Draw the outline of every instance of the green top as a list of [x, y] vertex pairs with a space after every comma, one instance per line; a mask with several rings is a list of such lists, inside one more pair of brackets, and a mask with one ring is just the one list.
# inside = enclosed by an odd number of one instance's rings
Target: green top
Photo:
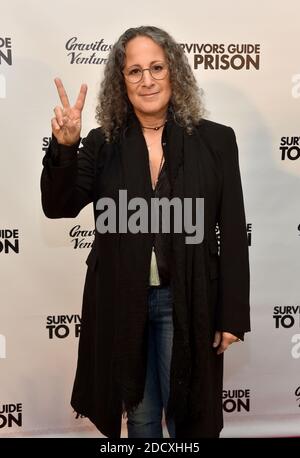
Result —
[[149, 284], [153, 286], [157, 286], [160, 285], [159, 273], [158, 270], [155, 252], [154, 251], [154, 246], [152, 249], [151, 262], [150, 269]]

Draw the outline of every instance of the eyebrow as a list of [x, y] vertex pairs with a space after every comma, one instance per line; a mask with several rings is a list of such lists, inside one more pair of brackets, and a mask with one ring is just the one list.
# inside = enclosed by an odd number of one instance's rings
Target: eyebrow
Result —
[[[150, 65], [149, 63], [150, 66], [155, 63], [160, 62], [165, 62], [162, 60], [153, 60], [155, 61], [151, 61]], [[133, 64], [128, 67], [129, 68], [134, 67], [138, 66], [136, 67], [141, 67], [141, 65], [137, 64]]]

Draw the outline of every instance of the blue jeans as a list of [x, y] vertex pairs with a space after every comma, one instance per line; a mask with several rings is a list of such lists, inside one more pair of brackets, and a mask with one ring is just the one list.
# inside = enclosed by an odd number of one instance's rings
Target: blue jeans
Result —
[[[149, 287], [148, 300], [149, 313], [147, 370], [144, 394], [143, 400], [134, 411], [134, 412], [128, 415], [127, 420], [128, 438], [163, 438], [162, 421], [162, 413], [164, 408], [166, 410], [169, 394], [171, 353], [172, 353], [173, 329], [172, 311], [173, 305], [171, 288], [168, 286], [160, 288]], [[166, 423], [170, 438], [175, 438], [175, 423], [172, 417]]]

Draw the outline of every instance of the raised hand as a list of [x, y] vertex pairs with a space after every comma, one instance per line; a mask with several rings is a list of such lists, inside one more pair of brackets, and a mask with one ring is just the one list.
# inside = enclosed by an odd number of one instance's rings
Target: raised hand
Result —
[[74, 106], [71, 108], [67, 94], [63, 85], [59, 77], [54, 79], [62, 106], [58, 106], [54, 108], [55, 117], [51, 121], [53, 135], [55, 136], [59, 144], [70, 146], [76, 143], [80, 139], [81, 125], [81, 116], [85, 101], [87, 90], [87, 85], [82, 83], [80, 91]]

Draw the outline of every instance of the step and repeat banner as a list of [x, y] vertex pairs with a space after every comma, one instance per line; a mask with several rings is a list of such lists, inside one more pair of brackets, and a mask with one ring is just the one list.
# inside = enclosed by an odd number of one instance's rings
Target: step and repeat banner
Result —
[[[58, 76], [62, 80], [73, 103], [82, 82], [88, 83], [88, 93], [83, 118], [83, 137], [95, 126], [96, 98], [110, 48], [123, 31], [131, 26], [154, 25], [167, 30], [183, 47], [202, 90], [209, 119], [233, 127], [237, 137], [246, 211], [251, 269], [252, 332], [246, 335], [245, 343], [232, 345], [225, 355], [224, 404], [225, 425], [221, 437], [295, 436], [300, 434], [300, 203], [300, 55], [299, 26], [300, 4], [298, 0], [237, 2], [233, 0], [202, 2], [194, 0], [181, 1], [121, 2], [37, 0], [0, 2], [0, 141], [1, 162], [0, 173], [0, 286], [0, 436], [23, 436], [88, 433], [99, 437], [99, 433], [87, 418], [79, 418], [69, 405], [76, 364], [83, 287], [86, 270], [85, 261], [94, 238], [92, 206], [86, 207], [77, 218], [50, 220], [45, 217], [41, 209], [40, 180], [43, 156], [51, 136], [50, 120], [53, 116], [53, 109], [59, 102], [53, 79]], [[121, 436], [126, 437], [126, 426], [124, 422]]]

